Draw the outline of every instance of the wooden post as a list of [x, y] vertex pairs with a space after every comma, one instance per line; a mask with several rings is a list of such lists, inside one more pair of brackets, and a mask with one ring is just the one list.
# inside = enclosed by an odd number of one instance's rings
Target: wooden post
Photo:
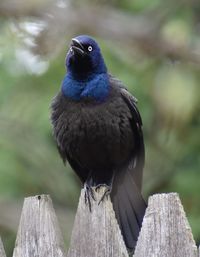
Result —
[[0, 257], [6, 257], [6, 256], [3, 245], [1, 238], [0, 239]]
[[178, 196], [176, 193], [172, 193], [168, 194], [161, 194], [155, 195], [149, 198], [148, 208], [147, 208], [142, 227], [136, 248], [134, 257], [197, 257], [198, 253], [197, 248], [194, 241], [190, 227], [185, 215], [182, 205]]
[[24, 202], [20, 223], [13, 255], [13, 257], [64, 257], [63, 241], [55, 213], [50, 197], [46, 195], [40, 195], [42, 196], [37, 196], [26, 198]]
[[104, 192], [105, 187], [101, 187], [96, 193], [94, 189], [94, 196], [97, 201], [91, 200], [91, 213], [88, 206], [85, 203], [85, 193], [84, 188], [81, 192], [78, 208], [75, 219], [75, 221], [71, 238], [71, 242], [67, 257], [128, 257], [125, 245], [122, 238], [121, 232], [118, 225], [113, 209], [112, 204], [109, 197], [99, 204], [99, 201]]

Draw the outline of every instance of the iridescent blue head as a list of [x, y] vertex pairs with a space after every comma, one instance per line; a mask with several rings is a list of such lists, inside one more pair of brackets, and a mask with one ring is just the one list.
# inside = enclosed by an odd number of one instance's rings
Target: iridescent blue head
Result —
[[79, 101], [83, 99], [91, 99], [100, 102], [105, 101], [109, 93], [109, 82], [106, 65], [105, 64], [99, 47], [95, 40], [90, 37], [85, 35], [81, 35], [72, 39], [68, 53], [66, 59], [67, 73], [63, 81], [62, 86], [62, 91], [65, 96], [74, 100], [75, 101]]
[[67, 54], [66, 61], [67, 70], [73, 77], [78, 78], [83, 78], [83, 79], [91, 75], [104, 73], [108, 72], [102, 56], [101, 51], [98, 45], [94, 39], [88, 36], [84, 35], [80, 35], [72, 39], [71, 43], [70, 48]]

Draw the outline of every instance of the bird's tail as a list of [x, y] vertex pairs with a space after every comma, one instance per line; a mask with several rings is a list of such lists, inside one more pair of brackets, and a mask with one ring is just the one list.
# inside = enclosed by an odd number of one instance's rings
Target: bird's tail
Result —
[[115, 174], [111, 196], [111, 201], [112, 199], [113, 206], [122, 234], [124, 240], [127, 248], [131, 255], [134, 251], [135, 247], [138, 237], [146, 208], [146, 204], [142, 196], [140, 191], [137, 186], [131, 173], [130, 170], [126, 170], [126, 172], [120, 172]]

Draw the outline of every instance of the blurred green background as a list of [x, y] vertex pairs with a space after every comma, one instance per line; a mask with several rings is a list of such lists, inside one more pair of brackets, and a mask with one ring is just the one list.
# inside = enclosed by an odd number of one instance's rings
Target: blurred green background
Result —
[[146, 198], [151, 194], [159, 192], [175, 192], [179, 193], [192, 229], [196, 242], [200, 242], [200, 104], [200, 3], [196, 1], [179, 0], [175, 1], [147, 0], [78, 1], [52, 0], [29, 1], [21, 0], [1, 0], [0, 5], [0, 234], [4, 243], [8, 257], [12, 255], [19, 219], [24, 197], [43, 193], [51, 195], [67, 246], [69, 242], [70, 235], [80, 190], [80, 183], [69, 167], [64, 166], [57, 152], [56, 146], [51, 131], [51, 125], [49, 119], [49, 108], [52, 98], [58, 91], [65, 72], [65, 57], [71, 37], [80, 34], [88, 34], [94, 36], [101, 46], [109, 71], [123, 81], [139, 101], [138, 106], [143, 119], [146, 150], [143, 191]]

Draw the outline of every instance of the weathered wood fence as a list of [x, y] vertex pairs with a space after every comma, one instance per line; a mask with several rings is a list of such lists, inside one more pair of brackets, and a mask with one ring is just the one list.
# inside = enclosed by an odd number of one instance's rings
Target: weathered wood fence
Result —
[[[84, 190], [82, 190], [72, 233], [70, 246], [67, 253], [65, 253], [63, 240], [51, 199], [48, 195], [44, 195], [31, 197], [25, 199], [15, 246], [13, 253], [13, 257], [128, 257], [128, 255], [115, 216], [110, 199], [105, 200], [99, 206], [98, 201], [103, 193], [104, 187], [99, 192], [95, 193], [96, 201], [92, 201], [92, 212], [90, 212], [84, 201]], [[148, 205], [139, 237], [135, 252], [134, 257], [200, 257], [200, 253], [195, 244], [189, 224], [187, 220], [178, 195], [174, 193], [168, 194], [160, 194], [154, 195], [149, 198]], [[1, 239], [0, 240], [0, 257], [6, 257]]]

